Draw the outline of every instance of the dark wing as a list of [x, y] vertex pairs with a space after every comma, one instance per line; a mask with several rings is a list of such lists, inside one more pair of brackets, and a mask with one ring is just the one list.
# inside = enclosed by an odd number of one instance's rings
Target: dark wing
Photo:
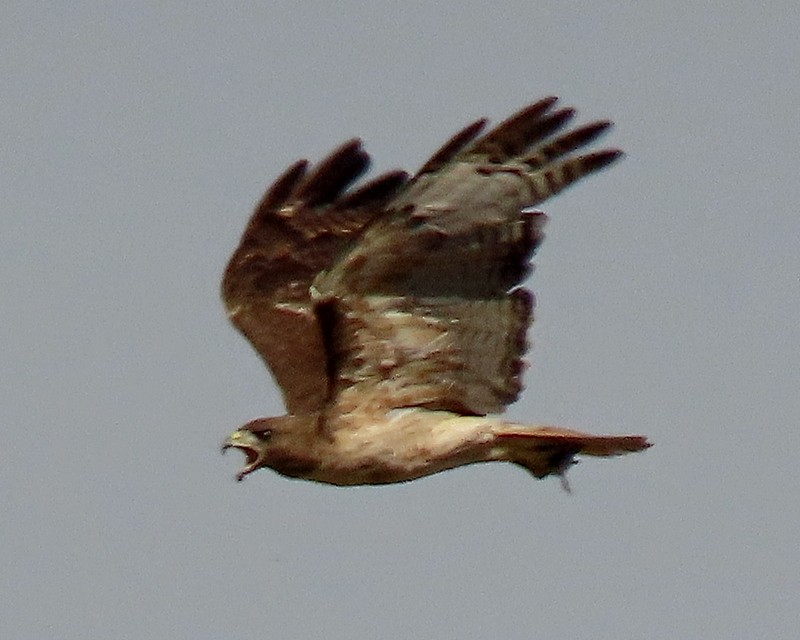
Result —
[[230, 259], [222, 283], [222, 296], [230, 319], [250, 341], [269, 367], [281, 389], [289, 412], [298, 414], [319, 410], [328, 398], [328, 364], [322, 332], [308, 288], [319, 272], [330, 267], [348, 244], [383, 210], [383, 206], [408, 179], [404, 172], [389, 172], [352, 191], [346, 190], [368, 167], [369, 159], [358, 140], [352, 140], [336, 150], [310, 172], [306, 161], [298, 161], [271, 185], [252, 215], [238, 247]]
[[376, 409], [417, 406], [474, 414], [497, 413], [517, 397], [521, 389], [522, 357], [526, 349], [525, 334], [531, 318], [532, 296], [519, 286], [529, 270], [529, 260], [543, 238], [544, 214], [523, 212], [554, 195], [582, 177], [603, 168], [622, 155], [617, 149], [571, 156], [611, 126], [608, 121], [595, 122], [565, 133], [563, 129], [575, 113], [572, 109], [553, 110], [556, 98], [546, 98], [524, 109], [479, 138], [485, 120], [470, 125], [445, 144], [389, 204], [386, 213], [369, 226], [354, 245], [327, 273], [320, 274], [313, 285], [320, 299], [319, 312], [327, 338], [336, 401], [343, 411], [370, 405]]

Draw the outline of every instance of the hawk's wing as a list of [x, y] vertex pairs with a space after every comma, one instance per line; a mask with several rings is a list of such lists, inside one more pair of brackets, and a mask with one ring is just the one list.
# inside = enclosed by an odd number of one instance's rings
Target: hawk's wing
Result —
[[346, 189], [368, 168], [369, 159], [358, 140], [352, 140], [339, 148], [309, 173], [305, 161], [297, 162], [272, 184], [252, 215], [238, 247], [229, 261], [222, 283], [222, 295], [230, 319], [250, 341], [272, 371], [281, 389], [289, 413], [300, 414], [320, 410], [328, 398], [329, 385], [325, 347], [309, 286], [319, 272], [330, 267], [346, 245], [361, 233], [364, 227], [383, 211], [383, 204], [408, 180], [404, 171], [388, 173], [347, 194]]
[[569, 155], [595, 139], [611, 123], [599, 121], [559, 135], [574, 113], [572, 109], [551, 110], [556, 100], [548, 97], [524, 109], [479, 138], [485, 121], [475, 122], [454, 137], [426, 163], [412, 181], [387, 204], [387, 211], [368, 226], [346, 254], [314, 280], [313, 288], [329, 362], [332, 399], [344, 413], [361, 406], [379, 410], [415, 406], [474, 414], [498, 412], [517, 397], [521, 388], [522, 356], [526, 348], [525, 333], [531, 318], [532, 296], [519, 286], [529, 269], [529, 259], [542, 239], [543, 214], [523, 212], [587, 175], [606, 166], [621, 154], [615, 149], [580, 155]]

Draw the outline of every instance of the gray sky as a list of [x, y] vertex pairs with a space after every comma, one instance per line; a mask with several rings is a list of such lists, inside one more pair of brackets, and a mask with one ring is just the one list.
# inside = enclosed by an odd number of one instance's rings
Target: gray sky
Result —
[[[5, 3], [0, 28], [2, 175], [0, 416], [5, 434], [0, 467], [0, 634], [2, 638], [338, 639], [475, 638], [795, 638], [800, 620], [798, 423], [800, 416], [800, 184], [798, 180], [800, 17], [796, 4], [723, 3], [589, 2], [428, 3], [406, 2]], [[284, 412], [273, 383], [248, 344], [228, 325], [217, 297], [220, 273], [265, 185], [298, 156], [315, 159], [351, 135], [362, 135], [378, 169], [415, 168], [449, 135], [481, 114], [497, 119], [550, 92], [579, 108], [582, 121], [610, 116], [618, 125], [605, 142], [626, 149], [626, 160], [546, 205], [551, 219], [532, 283], [539, 305], [526, 392], [510, 416], [601, 432], [646, 432], [657, 445], [645, 454], [612, 461], [587, 460], [572, 471], [573, 496], [512, 466], [485, 464], [400, 486], [344, 489], [290, 481], [265, 471], [235, 483], [241, 455], [218, 456], [222, 437], [249, 418]]]

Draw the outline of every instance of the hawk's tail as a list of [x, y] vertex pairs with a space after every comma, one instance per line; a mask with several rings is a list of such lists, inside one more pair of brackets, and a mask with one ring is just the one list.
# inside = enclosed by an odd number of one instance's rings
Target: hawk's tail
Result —
[[582, 455], [606, 457], [641, 451], [651, 446], [646, 437], [637, 435], [594, 435], [557, 427], [527, 428], [521, 425], [505, 423], [495, 429], [495, 441], [499, 449], [501, 459], [516, 463], [526, 468], [537, 478], [542, 478], [550, 474], [561, 475], [573, 464], [576, 455]]

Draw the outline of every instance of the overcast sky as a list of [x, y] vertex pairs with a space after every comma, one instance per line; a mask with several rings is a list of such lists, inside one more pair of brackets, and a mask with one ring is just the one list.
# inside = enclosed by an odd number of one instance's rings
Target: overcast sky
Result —
[[[5, 2], [0, 22], [2, 211], [0, 262], [2, 358], [0, 362], [0, 637], [12, 639], [183, 639], [320, 638], [338, 640], [431, 638], [710, 639], [795, 638], [800, 624], [800, 471], [800, 215], [800, 117], [800, 11], [795, 3], [622, 2], [292, 2]], [[643, 454], [609, 461], [588, 460], [571, 471], [572, 496], [511, 466], [482, 464], [399, 486], [345, 489], [287, 480], [264, 470], [236, 484], [240, 454], [218, 455], [223, 436], [253, 417], [284, 413], [275, 385], [251, 348], [228, 324], [218, 299], [219, 276], [252, 208], [268, 182], [298, 157], [318, 158], [349, 136], [362, 136], [378, 170], [416, 167], [452, 133], [482, 114], [496, 120], [548, 93], [579, 108], [581, 121], [611, 117], [617, 125], [603, 143], [624, 148], [627, 159], [547, 204], [550, 221], [531, 284], [539, 304], [526, 392], [508, 412], [517, 420], [559, 424], [596, 432], [646, 433], [657, 446]]]

